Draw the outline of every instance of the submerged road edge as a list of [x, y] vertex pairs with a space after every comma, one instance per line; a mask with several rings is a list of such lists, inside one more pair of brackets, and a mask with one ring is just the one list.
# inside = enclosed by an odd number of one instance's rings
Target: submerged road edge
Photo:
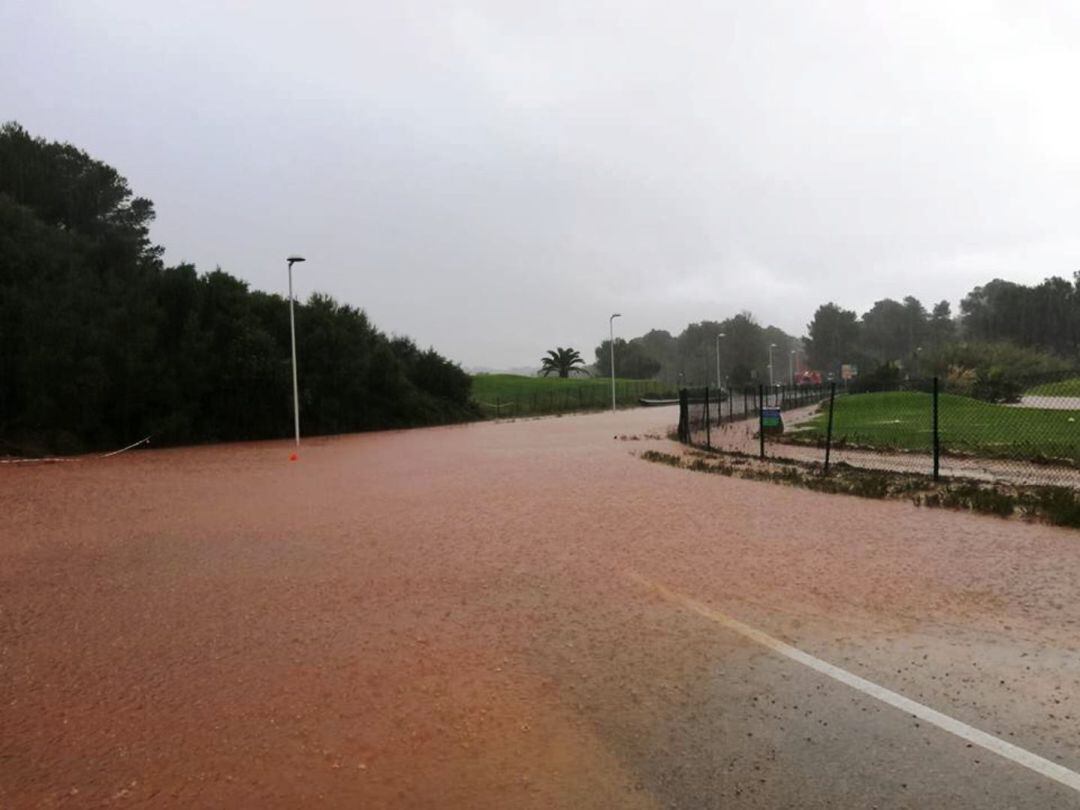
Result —
[[649, 580], [634, 571], [627, 571], [628, 578], [668, 600], [741, 635], [781, 655], [948, 732], [1059, 783], [1080, 792], [1080, 774], [1054, 762], [1003, 740], [829, 663], [705, 605], [692, 598], [669, 589], [663, 585]]

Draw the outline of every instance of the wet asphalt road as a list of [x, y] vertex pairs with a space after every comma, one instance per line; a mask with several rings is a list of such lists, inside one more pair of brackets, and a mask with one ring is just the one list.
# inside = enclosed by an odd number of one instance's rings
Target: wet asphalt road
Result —
[[143, 452], [111, 460], [0, 469], [0, 767], [0, 806], [493, 807], [1076, 807], [1080, 794], [782, 656], [643, 584], [653, 582], [848, 671], [1069, 768], [1080, 769], [1076, 708], [1080, 695], [1080, 544], [1072, 531], [678, 471], [636, 457], [645, 447], [665, 448], [671, 411], [639, 411], [312, 440], [292, 465], [284, 442]]

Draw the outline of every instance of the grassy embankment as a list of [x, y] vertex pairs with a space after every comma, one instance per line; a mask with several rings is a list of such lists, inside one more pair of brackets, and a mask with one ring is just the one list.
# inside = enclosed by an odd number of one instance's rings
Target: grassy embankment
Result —
[[1028, 520], [1037, 520], [1056, 525], [1080, 528], [1080, 493], [1067, 487], [1051, 486], [1023, 486], [962, 479], [935, 481], [928, 475], [886, 473], [839, 464], [825, 477], [817, 465], [776, 459], [760, 462], [752, 458], [735, 454], [718, 455], [697, 450], [677, 455], [647, 449], [640, 457], [646, 460], [692, 471], [801, 487], [820, 492], [851, 495], [867, 498], [907, 499], [919, 506], [967, 510], [1007, 518], [1015, 515]]
[[[611, 380], [607, 378], [581, 378], [533, 377], [505, 374], [480, 374], [473, 377], [472, 397], [486, 415], [505, 418], [601, 409], [611, 406]], [[620, 406], [636, 406], [640, 397], [662, 391], [661, 383], [651, 380], [629, 380], [616, 378], [616, 400]]]
[[[939, 436], [944, 451], [989, 456], [1080, 462], [1080, 411], [1055, 410], [998, 405], [960, 396], [941, 394], [939, 406]], [[850, 395], [836, 398], [833, 432], [834, 445], [843, 445], [930, 452], [932, 443], [932, 406], [930, 394], [915, 392], [888, 392]], [[788, 438], [801, 442], [822, 440], [826, 435], [827, 407], [812, 420], [794, 431]]]

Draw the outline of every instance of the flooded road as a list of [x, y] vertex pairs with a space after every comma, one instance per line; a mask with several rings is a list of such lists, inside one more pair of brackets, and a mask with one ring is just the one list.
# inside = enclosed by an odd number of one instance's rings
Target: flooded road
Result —
[[309, 440], [293, 464], [287, 442], [139, 451], [108, 459], [0, 467], [0, 807], [105, 806], [362, 807], [1072, 807], [1078, 791], [731, 630], [734, 621], [1066, 769], [1080, 769], [1077, 717], [1080, 682], [1080, 534], [1055, 528], [704, 475], [642, 461], [637, 452], [667, 448], [673, 409], [643, 410]]

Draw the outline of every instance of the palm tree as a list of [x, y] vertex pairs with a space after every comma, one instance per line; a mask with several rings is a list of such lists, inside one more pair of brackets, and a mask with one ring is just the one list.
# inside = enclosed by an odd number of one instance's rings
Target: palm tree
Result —
[[567, 378], [574, 372], [588, 374], [587, 370], [577, 366], [584, 366], [585, 362], [576, 349], [558, 347], [554, 350], [549, 350], [542, 360], [541, 374], [545, 377], [556, 371], [560, 378]]

